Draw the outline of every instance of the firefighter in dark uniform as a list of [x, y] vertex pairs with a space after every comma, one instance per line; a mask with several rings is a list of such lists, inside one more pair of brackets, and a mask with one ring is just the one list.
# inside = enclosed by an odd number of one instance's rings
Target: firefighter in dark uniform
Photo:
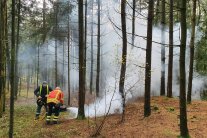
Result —
[[40, 116], [42, 106], [44, 106], [46, 110], [46, 114], [47, 112], [47, 96], [53, 89], [49, 86], [48, 85], [46, 81], [43, 81], [42, 85], [39, 86], [34, 92], [35, 96], [36, 94], [37, 100], [37, 107], [35, 119], [39, 119], [39, 114]]

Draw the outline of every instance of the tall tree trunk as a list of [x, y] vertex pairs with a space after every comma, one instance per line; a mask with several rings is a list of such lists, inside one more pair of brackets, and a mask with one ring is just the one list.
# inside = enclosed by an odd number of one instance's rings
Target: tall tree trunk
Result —
[[37, 75], [36, 80], [37, 78], [36, 82], [37, 88], [39, 84], [39, 77], [40, 63], [40, 44], [38, 44], [37, 58], [37, 68], [36, 77]]
[[172, 87], [173, 71], [173, 0], [170, 0], [170, 8], [169, 23], [169, 56], [168, 71], [168, 77], [167, 92], [167, 97], [172, 97]]
[[[180, 17], [180, 12], [178, 8], [177, 9], [176, 12], [177, 10], [176, 14], [177, 12], [177, 16], [174, 17], [176, 17], [176, 21], [179, 21]], [[181, 1], [180, 0], [176, 0], [177, 7], [180, 5], [181, 5]]]
[[27, 97], [28, 99], [28, 95], [30, 86], [30, 65], [28, 63], [28, 67], [27, 80]]
[[[42, 7], [43, 5], [42, 12], [42, 23], [43, 23], [41, 35], [42, 35], [41, 40], [42, 38], [42, 43], [39, 44], [42, 45], [45, 43], [46, 37], [46, 18], [45, 20], [46, 14], [46, 4], [45, 0], [43, 0], [43, 1], [42, 5], [43, 3]], [[44, 56], [45, 60], [44, 59], [45, 63], [46, 69], [46, 73], [44, 73], [43, 77], [42, 75], [42, 80], [43, 78], [46, 82], [47, 78], [47, 60], [46, 59], [47, 55]]]
[[20, 26], [20, 9], [21, 5], [20, 7], [21, 3], [21, 0], [18, 0], [18, 7], [17, 22], [17, 34], [16, 47], [16, 51], [15, 55], [16, 59], [15, 66], [15, 70], [16, 74], [15, 79], [15, 99], [17, 99], [18, 87], [19, 80], [18, 65], [18, 58], [19, 44], [20, 34], [19, 36]]
[[188, 137], [189, 133], [188, 134], [187, 120], [186, 103], [186, 78], [185, 61], [186, 43], [186, 39], [187, 35], [186, 34], [187, 30], [186, 19], [186, 0], [181, 0], [180, 14], [181, 30], [181, 36], [180, 53], [180, 127], [181, 137]]
[[11, 60], [10, 47], [11, 47], [8, 43], [8, 28], [5, 29], [7, 29], [6, 32], [7, 33], [6, 36], [7, 37], [6, 40], [7, 40], [6, 43], [6, 56], [7, 70], [7, 90], [10, 91], [10, 88], [9, 90], [10, 87], [9, 88], [10, 85], [10, 79], [9, 81], [10, 76], [11, 64]]
[[135, 12], [136, 4], [136, 0], [133, 0], [133, 7], [132, 11], [133, 9], [132, 14], [132, 49], [134, 47], [135, 33]]
[[148, 16], [147, 33], [147, 38], [146, 55], [145, 76], [145, 93], [144, 110], [144, 116], [146, 117], [150, 116], [151, 112], [150, 105], [150, 97], [151, 93], [150, 95], [151, 87], [151, 60], [152, 44], [152, 27], [153, 23], [154, 9], [154, 0], [150, 0], [149, 2], [148, 11]]
[[93, 12], [94, 10], [93, 9], [94, 5], [93, 7], [94, 1], [95, 0], [92, 0], [91, 3], [92, 7], [91, 5], [92, 14], [91, 17], [92, 15], [91, 20], [92, 20], [91, 23], [91, 63], [90, 78], [90, 94], [92, 94], [93, 88], [93, 23], [94, 25], [93, 20]]
[[158, 0], [156, 1], [155, 14], [155, 20], [154, 18], [155, 21], [153, 22], [157, 23], [158, 23], [158, 22], [160, 19], [160, 1], [162, 0]]
[[[48, 57], [47, 56], [49, 55], [45, 54], [44, 56], [44, 60], [45, 64], [43, 64], [47, 67], [45, 67], [45, 71], [43, 75], [44, 80], [45, 80], [46, 82], [47, 80], [49, 85], [48, 77], [48, 59], [47, 61]], [[48, 44], [47, 46], [47, 50], [50, 50], [48, 48]]]
[[[5, 76], [3, 82], [3, 91], [2, 100], [3, 104], [2, 102], [3, 109], [3, 112], [7, 111], [6, 110], [6, 65], [5, 67]], [[5, 51], [5, 50], [4, 49], [4, 51]], [[1, 118], [1, 117], [0, 116], [0, 118]]]
[[5, 27], [5, 29], [4, 27], [5, 31], [5, 45], [3, 53], [4, 53], [4, 60], [5, 72], [4, 83], [3, 87], [4, 85], [3, 100], [3, 112], [5, 112], [6, 106], [6, 87], [7, 73], [8, 71], [7, 70], [6, 61], [7, 63], [7, 58], [8, 58], [10, 57], [6, 57], [6, 51], [8, 46], [9, 48], [8, 43], [8, 25], [7, 10], [7, 0], [4, 0], [4, 7], [5, 11], [4, 9], [5, 15], [4, 13], [5, 17], [4, 15]]
[[64, 60], [65, 56], [64, 50], [65, 52], [64, 39], [63, 42], [63, 57], [61, 58], [63, 58], [62, 71], [63, 76], [62, 77], [62, 88], [64, 91], [64, 73], [65, 75], [64, 70], [65, 66], [64, 65], [65, 63], [64, 62], [65, 58]]
[[121, 94], [122, 98], [122, 106], [123, 110], [122, 117], [121, 121], [124, 122], [125, 114], [125, 93], [124, 89], [125, 77], [126, 69], [127, 53], [127, 42], [126, 25], [126, 12], [125, 14], [126, 6], [126, 0], [121, 0], [121, 18], [122, 34], [122, 46], [123, 44], [122, 51], [121, 70], [120, 74], [119, 87], [119, 93]]
[[3, 44], [3, 40], [2, 42], [3, 38], [3, 34], [2, 36], [3, 32], [3, 4], [1, 0], [0, 5], [0, 21], [1, 19], [0, 24], [0, 118], [2, 118], [3, 112], [3, 80], [4, 72], [3, 57], [3, 48], [4, 50]]
[[12, 19], [11, 38], [11, 69], [10, 74], [11, 72], [10, 79], [11, 86], [10, 95], [10, 116], [9, 133], [9, 137], [12, 138], [13, 136], [13, 129], [14, 113], [14, 95], [15, 91], [14, 90], [15, 86], [14, 88], [15, 74], [15, 0], [12, 0], [12, 9], [11, 13]]
[[55, 23], [55, 87], [59, 86], [58, 85], [58, 62], [57, 59], [58, 61], [57, 56], [58, 58], [57, 53], [57, 48], [58, 42], [57, 44], [57, 39], [58, 33], [57, 35], [58, 21], [58, 16], [59, 6], [57, 1], [56, 5], [55, 9], [56, 7], [55, 20], [56, 20]]
[[84, 107], [85, 101], [85, 68], [84, 64], [85, 60], [85, 53], [84, 36], [84, 23], [83, 18], [84, 20], [83, 15], [83, 0], [79, 0], [78, 5], [78, 16], [79, 22], [78, 20], [79, 24], [79, 100], [78, 104], [79, 102], [78, 114], [77, 118], [80, 119], [84, 119], [85, 117]]
[[[70, 32], [69, 23], [68, 24], [68, 106], [70, 106]], [[67, 18], [69, 19], [69, 17]], [[67, 21], [69, 22], [69, 20]]]
[[[70, 15], [68, 10], [68, 106], [70, 106]], [[70, 3], [68, 1], [68, 7]]]
[[20, 78], [19, 83], [19, 97], [21, 94], [21, 92], [22, 80], [20, 77], [19, 80]]
[[[75, 57], [74, 59], [75, 53], [75, 46], [73, 45], [73, 41], [71, 41], [71, 52], [72, 50], [71, 54], [73, 58], [72, 59], [72, 67], [73, 65], [72, 69], [73, 68], [75, 67], [74, 62], [75, 64]], [[72, 89], [73, 92], [75, 92], [75, 87], [76, 87], [75, 83], [71, 83], [73, 84]], [[75, 73], [74, 68], [72, 71], [72, 76], [71, 74], [72, 77], [70, 78], [74, 78], [74, 73], [75, 75], [74, 71]], [[73, 33], [71, 29], [71, 38], [73, 38], [73, 35], [72, 37]]]
[[55, 88], [58, 84], [57, 80], [58, 82], [58, 75], [57, 71], [58, 73], [57, 68], [57, 32], [58, 22], [58, 18], [57, 20], [58, 16], [58, 4], [56, 4], [56, 16], [55, 14], [56, 18], [56, 23], [55, 27], [56, 25], [55, 34]]
[[161, 51], [161, 84], [160, 91], [160, 95], [165, 95], [165, 44], [164, 46], [165, 40], [165, 0], [162, 0], [162, 8], [161, 23], [161, 44], [162, 42]]
[[[7, 34], [5, 34], [6, 40], [6, 50], [5, 48], [6, 56], [6, 62], [7, 68], [6, 72], [7, 74], [6, 79], [7, 91], [9, 92], [10, 91], [9, 87], [10, 89], [9, 85], [10, 87], [10, 76], [11, 64], [10, 60], [11, 62], [10, 53], [10, 47], [8, 41], [8, 27], [4, 28], [6, 29], [5, 33]], [[6, 9], [5, 17], [6, 21], [5, 19], [6, 23], [6, 26], [8, 26], [7, 8]], [[5, 0], [5, 4], [7, 7], [7, 0]]]
[[96, 1], [98, 2], [98, 20], [97, 18], [98, 22], [98, 24], [97, 28], [98, 26], [97, 31], [97, 72], [96, 76], [97, 74], [96, 79], [96, 96], [99, 97], [100, 96], [100, 92], [99, 88], [100, 84], [100, 53], [101, 43], [100, 38], [101, 40], [100, 36], [101, 38], [100, 33], [100, 0]]
[[46, 4], [45, 0], [43, 0], [43, 39], [42, 37], [43, 41], [43, 45], [46, 39], [46, 22], [45, 18], [46, 10]]
[[3, 113], [5, 110], [5, 99], [6, 83], [6, 57], [5, 52], [6, 46], [8, 42], [6, 42], [7, 38], [7, 2], [6, 0], [2, 0], [0, 3], [0, 118], [2, 117]]
[[[85, 36], [84, 34], [85, 43], [84, 41], [85, 47], [84, 45], [85, 49], [85, 56], [84, 65], [86, 69], [86, 59], [87, 45], [87, 22], [88, 24], [87, 17], [88, 13], [86, 12], [88, 12], [87, 7], [88, 9], [88, 4], [87, 0], [85, 0]], [[83, 74], [86, 74], [86, 70], [85, 68], [85, 73]], [[87, 85], [87, 84], [86, 83], [86, 85]]]
[[190, 105], [191, 101], [192, 85], [193, 74], [193, 70], [194, 54], [194, 48], [195, 34], [196, 18], [196, 0], [193, 0], [193, 8], [192, 21], [191, 25], [192, 27], [192, 31], [190, 45], [190, 58], [189, 73], [188, 87], [187, 98], [187, 103], [189, 103]]

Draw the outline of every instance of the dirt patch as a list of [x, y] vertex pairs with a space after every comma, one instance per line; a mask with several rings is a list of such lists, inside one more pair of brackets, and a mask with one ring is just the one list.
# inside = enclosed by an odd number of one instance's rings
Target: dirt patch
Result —
[[17, 105], [20, 106], [28, 105], [32, 105], [36, 104], [36, 98], [35, 97], [33, 98], [22, 97], [18, 97], [17, 101], [16, 102]]
[[[142, 98], [137, 101], [132, 103], [128, 103], [126, 107], [126, 115], [124, 123], [120, 123], [121, 115], [117, 114], [118, 115], [112, 115], [108, 116], [101, 132], [101, 137], [139, 137], [143, 138], [148, 137], [157, 137], [161, 138], [172, 137], [176, 137], [180, 135], [179, 126], [179, 100], [174, 98], [158, 97], [153, 97], [151, 101], [151, 106], [152, 112], [150, 117], [144, 118], [144, 112], [143, 108], [144, 106]], [[203, 137], [207, 137], [207, 102], [203, 101], [193, 101], [191, 105], [188, 105], [187, 113], [188, 117], [188, 126], [190, 135], [192, 138]], [[68, 121], [63, 119], [63, 127], [70, 126], [68, 125], [77, 126], [78, 124], [78, 129], [81, 136], [89, 136], [93, 134], [98, 126], [102, 123], [103, 117], [99, 118], [93, 119], [88, 120], [88, 122], [84, 121], [70, 120]]]
[[[175, 98], [157, 97], [153, 97], [151, 100], [151, 116], [145, 118], [143, 114], [144, 114], [144, 109], [143, 98], [139, 98], [132, 103], [127, 104], [126, 108], [125, 123], [120, 123], [121, 118], [120, 114], [109, 115], [106, 119], [99, 137], [121, 137], [158, 138], [175, 138], [180, 135], [179, 126], [179, 99]], [[45, 119], [40, 120], [37, 122], [33, 122], [34, 114], [35, 110], [32, 99], [19, 98], [19, 99], [16, 103], [16, 107], [21, 106], [16, 112], [16, 116], [15, 121], [17, 125], [15, 125], [15, 133], [17, 133], [19, 137], [56, 137], [60, 138], [71, 137], [88, 137], [92, 136], [103, 121], [104, 117], [88, 118], [84, 120], [70, 119], [68, 117], [68, 112], [61, 113], [60, 116], [59, 124], [55, 125], [49, 125], [49, 126], [45, 124]], [[189, 133], [192, 138], [203, 138], [207, 137], [207, 101], [193, 101], [192, 104], [187, 106], [188, 123]], [[10, 119], [4, 118], [6, 121], [2, 120], [2, 122], [6, 122]], [[32, 105], [32, 108], [28, 107], [28, 103]], [[22, 124], [23, 122], [28, 124]]]

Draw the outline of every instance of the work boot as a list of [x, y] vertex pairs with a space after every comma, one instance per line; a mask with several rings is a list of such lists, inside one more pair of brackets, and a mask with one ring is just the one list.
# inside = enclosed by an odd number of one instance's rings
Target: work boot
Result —
[[46, 124], [49, 125], [50, 124], [50, 120], [51, 116], [47, 116], [46, 119]]
[[53, 120], [53, 124], [57, 124], [58, 122], [58, 116], [54, 116]]
[[53, 124], [57, 124], [58, 122], [57, 121], [53, 121]]
[[46, 121], [46, 125], [49, 125], [50, 123], [50, 121]]

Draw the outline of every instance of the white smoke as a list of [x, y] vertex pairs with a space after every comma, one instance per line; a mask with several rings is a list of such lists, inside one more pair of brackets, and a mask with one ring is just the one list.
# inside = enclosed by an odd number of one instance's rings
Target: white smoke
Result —
[[[108, 114], [121, 113], [122, 111], [122, 106], [120, 101], [121, 97], [121, 96], [118, 91], [114, 91], [116, 92], [111, 92], [105, 94], [102, 98], [98, 99], [93, 103], [88, 105], [85, 105], [85, 116], [88, 117], [102, 116]], [[68, 110], [70, 113], [70, 117], [72, 118], [76, 118], [78, 113], [78, 108], [74, 107], [69, 107]]]
[[[122, 45], [122, 40], [119, 36], [121, 36], [121, 32], [113, 26], [104, 12], [102, 19], [107, 23], [101, 26], [101, 30], [106, 31], [106, 35], [102, 37], [102, 52], [106, 54], [102, 55], [103, 65], [102, 76], [106, 83], [106, 84], [102, 90], [102, 98], [97, 100], [93, 103], [89, 105], [85, 105], [85, 115], [91, 117], [105, 115], [110, 106], [109, 114], [118, 113], [122, 113], [122, 108], [121, 104], [122, 100], [120, 95], [118, 92], [118, 84], [113, 82], [120, 80], [115, 77], [110, 77], [117, 73], [119, 77], [120, 69], [120, 64]], [[145, 60], [145, 51], [141, 49], [137, 48], [131, 48], [130, 44], [128, 44], [128, 48], [127, 65], [125, 85], [126, 99], [128, 101], [135, 97], [144, 95], [144, 78], [145, 72], [144, 72]], [[160, 87], [161, 63], [161, 45], [157, 43], [161, 43], [161, 30], [160, 26], [158, 26], [153, 28], [153, 34], [152, 55], [152, 65], [151, 88], [151, 96], [158, 96], [160, 93]], [[114, 3], [114, 1], [107, 0], [102, 3], [102, 9], [107, 8], [109, 16], [116, 25], [121, 28], [121, 21], [120, 14], [113, 9], [117, 9], [119, 11], [120, 7], [119, 3]], [[179, 96], [179, 47], [174, 47], [173, 84], [173, 97]], [[200, 91], [204, 90], [205, 82], [205, 78], [201, 76], [194, 72], [193, 84], [192, 89], [192, 99], [200, 99]], [[147, 28], [147, 23], [145, 19], [136, 18], [136, 34], [142, 36], [146, 36]], [[174, 45], [180, 45], [180, 25], [175, 23], [174, 28]], [[189, 55], [189, 51], [190, 31], [188, 30], [187, 46], [186, 57], [186, 80], [188, 80]], [[142, 48], [146, 48], [146, 40], [141, 37], [136, 37], [135, 41], [135, 45]], [[168, 53], [169, 49], [166, 47], [165, 75], [166, 83], [167, 88], [168, 60]], [[165, 36], [165, 43], [168, 44], [169, 32], [167, 27], [164, 34]], [[127, 19], [127, 31], [131, 33], [131, 20]], [[131, 35], [128, 35], [128, 41], [131, 42]], [[147, 11], [146, 10], [141, 14], [146, 15]], [[72, 108], [69, 108], [70, 113]], [[77, 109], [75, 111], [77, 116]], [[127, 11], [130, 10], [129, 6]], [[113, 98], [113, 93], [115, 95]], [[118, 36], [117, 31], [119, 34]]]
[[[90, 105], [85, 105], [85, 116], [87, 117], [102, 116], [108, 114], [121, 113], [122, 111], [122, 106], [120, 100], [121, 102], [121, 96], [117, 89], [118, 83], [114, 77], [109, 77], [107, 81], [108, 82], [107, 86], [108, 89], [105, 90], [105, 94], [101, 98], [97, 98], [94, 103], [88, 104]], [[74, 107], [69, 107], [68, 109], [72, 118], [77, 118], [78, 108]]]
[[[109, 114], [121, 113], [122, 109], [121, 103], [122, 101], [121, 97], [118, 91], [118, 83], [119, 79], [122, 47], [121, 31], [112, 25], [112, 23], [107, 19], [110, 18], [114, 24], [121, 28], [121, 19], [120, 14], [116, 11], [120, 11], [120, 5], [119, 1], [106, 0], [102, 2], [102, 12], [104, 12], [101, 16], [102, 21], [101, 29], [103, 36], [101, 37], [102, 45], [101, 49], [102, 53], [101, 60], [102, 58], [101, 75], [101, 98], [97, 98], [94, 103], [85, 106], [85, 115], [92, 117], [105, 115], [109, 109]], [[147, 40], [142, 37], [135, 36], [135, 45], [144, 49], [136, 48], [137, 47], [132, 48], [130, 44], [132, 34], [128, 34], [128, 49], [126, 77], [125, 83], [126, 101], [128, 101], [136, 97], [144, 95], [145, 59], [145, 55], [146, 41]], [[161, 44], [157, 44], [161, 42], [161, 30], [160, 26], [153, 27], [153, 41], [157, 42], [152, 44], [152, 60], [151, 93], [152, 96], [158, 96], [160, 92], [161, 57]], [[71, 24], [73, 31], [73, 45], [70, 49], [70, 62], [71, 86], [73, 90], [78, 85], [78, 48], [76, 45], [75, 40], [77, 43], [77, 6], [71, 16]], [[45, 65], [46, 61], [48, 62], [47, 71], [49, 68], [54, 69], [55, 40], [48, 40], [48, 42], [41, 47], [40, 56], [45, 57], [45, 59], [41, 61], [41, 64]], [[179, 96], [179, 49], [177, 46], [174, 50], [173, 82], [173, 96]], [[199, 76], [196, 72], [194, 74], [192, 90], [192, 95], [194, 99], [200, 99], [200, 92], [204, 89], [206, 77]], [[136, 22], [136, 28], [135, 32], [137, 35], [146, 37], [147, 33], [147, 21], [143, 16], [137, 15]], [[63, 73], [61, 63], [63, 62], [62, 55], [62, 44], [58, 43], [58, 69], [67, 80], [66, 73], [68, 72], [67, 68]], [[174, 45], [180, 45], [180, 28], [179, 24], [174, 24]], [[186, 78], [188, 78], [189, 50], [187, 45], [186, 59]], [[165, 77], [167, 83], [168, 50], [166, 46], [166, 54]], [[90, 66], [90, 46], [87, 47], [87, 65]], [[69, 110], [76, 118], [78, 109], [74, 107], [70, 107]], [[127, 32], [131, 33], [131, 21], [128, 17], [127, 22]], [[165, 43], [168, 44], [168, 30], [166, 27], [165, 34]], [[20, 54], [23, 62], [30, 56], [28, 55]], [[96, 37], [94, 37], [94, 51], [96, 51]], [[189, 30], [187, 44], [189, 46], [190, 32]], [[142, 15], [146, 16], [147, 11], [143, 9]], [[43, 66], [41, 66], [40, 71], [44, 71], [47, 69]], [[131, 11], [130, 7], [127, 6], [127, 12]], [[98, 26], [94, 25], [94, 32], [97, 32], [96, 27]], [[51, 55], [44, 56], [44, 52]], [[88, 37], [88, 43], [90, 43], [90, 37]], [[96, 58], [96, 52], [94, 52], [94, 58]], [[87, 75], [89, 74], [90, 70], [87, 70]], [[32, 50], [32, 48], [27, 50], [28, 52]], [[94, 64], [94, 73], [96, 68]], [[94, 61], [95, 64], [96, 59]]]

